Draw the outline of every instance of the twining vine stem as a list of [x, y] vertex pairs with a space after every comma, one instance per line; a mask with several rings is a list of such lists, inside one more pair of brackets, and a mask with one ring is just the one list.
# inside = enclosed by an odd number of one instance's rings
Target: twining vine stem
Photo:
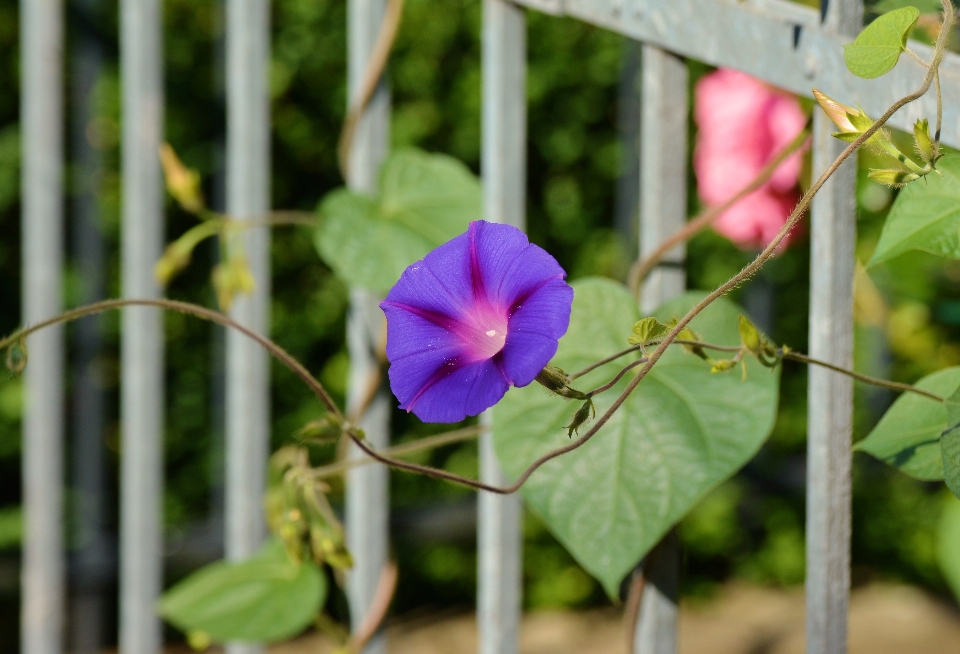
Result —
[[[309, 387], [331, 413], [344, 422], [343, 432], [371, 459], [352, 461], [343, 461], [317, 468], [315, 472], [324, 477], [333, 475], [374, 460], [394, 468], [425, 475], [476, 489], [501, 494], [515, 493], [532, 473], [525, 474], [513, 485], [506, 487], [493, 486], [441, 469], [393, 458], [473, 438], [484, 430], [482, 426], [464, 428], [421, 439], [413, 443], [399, 445], [384, 451], [375, 450], [365, 442], [354, 424], [344, 416], [322, 384], [298, 361], [279, 345], [219, 312], [194, 304], [168, 299], [116, 299], [103, 301], [74, 309], [18, 331], [0, 341], [0, 351], [7, 349], [33, 333], [50, 326], [125, 307], [153, 307], [179, 312], [235, 329], [252, 339], [289, 369]], [[818, 360], [783, 347], [779, 352], [783, 357], [809, 364], [822, 366], [864, 382], [900, 391], [916, 393], [940, 402], [945, 401], [942, 397], [912, 386], [875, 378]], [[727, 346], [692, 340], [674, 339], [671, 343], [728, 352], [743, 352], [742, 346]], [[640, 364], [649, 364], [649, 358], [642, 358], [627, 365], [608, 383], [588, 393], [593, 396], [613, 386], [630, 370]], [[589, 367], [588, 371], [635, 351], [640, 350], [642, 346], [634, 346], [617, 353]], [[595, 424], [588, 433], [559, 450], [570, 451], [584, 442], [587, 436], [600, 428]], [[556, 450], [540, 458], [559, 456]], [[663, 348], [664, 339], [658, 346]]]
[[114, 299], [94, 303], [70, 310], [33, 325], [25, 327], [0, 340], [0, 352], [21, 341], [31, 334], [53, 325], [69, 322], [81, 318], [127, 307], [154, 307], [191, 315], [239, 331], [256, 342], [289, 369], [309, 387], [331, 413], [343, 420], [343, 415], [332, 398], [323, 386], [298, 360], [277, 344], [224, 314], [199, 305], [170, 299]]

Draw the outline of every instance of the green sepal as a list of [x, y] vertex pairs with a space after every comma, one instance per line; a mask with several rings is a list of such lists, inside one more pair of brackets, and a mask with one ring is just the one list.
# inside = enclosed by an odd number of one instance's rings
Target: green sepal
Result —
[[906, 170], [886, 169], [871, 169], [868, 173], [869, 178], [879, 183], [895, 188], [900, 188], [915, 180], [919, 179], [920, 175]]
[[929, 124], [927, 119], [918, 119], [914, 126], [914, 140], [917, 153], [924, 162], [929, 163], [934, 163], [936, 158], [936, 153], [934, 145], [929, 133]]
[[852, 125], [861, 133], [862, 133], [872, 127], [875, 121], [869, 117], [863, 109], [863, 108], [858, 105], [859, 113], [855, 113], [847, 112], [847, 115]]

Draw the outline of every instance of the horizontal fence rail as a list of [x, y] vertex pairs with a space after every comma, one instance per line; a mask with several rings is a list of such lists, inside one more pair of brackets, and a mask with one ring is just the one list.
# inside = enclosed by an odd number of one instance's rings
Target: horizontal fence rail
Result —
[[[811, 88], [820, 89], [844, 104], [858, 103], [871, 115], [878, 116], [897, 100], [916, 89], [925, 73], [920, 65], [908, 57], [902, 57], [896, 68], [879, 80], [867, 80], [855, 76], [846, 69], [841, 46], [853, 39], [821, 26], [820, 11], [782, 0], [557, 0], [514, 0], [519, 4], [550, 13], [574, 17], [626, 36], [711, 65], [738, 69], [793, 93], [811, 98]], [[953, 147], [960, 147], [960, 55], [948, 51], [941, 65], [940, 76], [943, 89], [943, 119], [942, 142]], [[903, 108], [889, 123], [892, 127], [910, 131], [918, 118], [934, 116], [936, 109], [935, 97], [929, 95]], [[911, 40], [910, 49], [929, 60], [932, 50], [929, 46]]]

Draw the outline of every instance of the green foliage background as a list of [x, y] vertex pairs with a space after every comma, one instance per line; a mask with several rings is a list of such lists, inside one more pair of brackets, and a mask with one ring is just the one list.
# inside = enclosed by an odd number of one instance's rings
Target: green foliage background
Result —
[[[532, 239], [555, 255], [573, 278], [593, 274], [623, 278], [632, 246], [614, 230], [612, 214], [621, 153], [616, 130], [616, 96], [625, 46], [622, 38], [572, 20], [529, 14], [529, 230]], [[685, 551], [685, 592], [709, 594], [718, 582], [734, 577], [770, 584], [799, 584], [803, 576], [804, 471], [806, 371], [797, 364], [784, 366], [781, 409], [772, 439], [742, 473], [712, 493], [679, 528]], [[342, 183], [334, 160], [345, 101], [345, 3], [341, 0], [278, 0], [273, 3], [273, 203], [276, 208], [313, 210], [321, 196]], [[480, 0], [409, 0], [389, 72], [393, 93], [392, 144], [452, 154], [478, 172], [480, 136]], [[960, 264], [910, 252], [873, 269], [885, 310], [859, 312], [858, 359], [860, 369], [908, 382], [944, 366], [960, 363]], [[165, 520], [174, 531], [206, 517], [221, 476], [221, 424], [215, 379], [223, 337], [218, 328], [169, 314]], [[223, 150], [222, 3], [217, 0], [165, 0], [166, 135], [188, 164], [204, 173], [207, 195], [215, 204], [222, 195]], [[864, 455], [855, 459], [854, 580], [893, 579], [913, 582], [946, 592], [936, 564], [935, 529], [941, 505], [937, 486], [909, 479]], [[347, 365], [344, 342], [345, 288], [317, 258], [308, 232], [279, 228], [274, 237], [273, 336], [308, 366], [342, 399]], [[427, 506], [441, 505], [453, 516], [462, 516], [469, 492], [415, 476], [393, 474], [392, 495], [396, 513], [396, 550], [402, 574], [395, 610], [470, 604], [475, 584], [475, 551], [469, 528], [426, 536], [412, 527]], [[0, 307], [0, 333], [16, 328], [19, 312], [19, 193], [17, 0], [0, 0]], [[119, 110], [115, 3], [101, 3], [92, 25], [102, 36], [108, 62], [95, 96], [101, 115], [88, 128], [104, 157], [105, 169], [99, 188], [104, 235], [109, 245], [110, 293], [118, 294]], [[803, 237], [734, 298], [771, 317], [765, 328], [774, 340], [805, 349], [808, 250]], [[600, 587], [581, 570], [532, 515], [527, 517], [525, 554], [527, 606], [582, 606], [604, 601]], [[0, 386], [0, 506], [19, 504], [19, 385], [6, 380]], [[710, 232], [689, 243], [688, 271], [691, 288], [712, 288], [740, 269], [750, 256]], [[274, 441], [277, 446], [317, 412], [308, 392], [285, 371], [274, 367]], [[892, 196], [863, 176], [860, 182], [860, 259], [869, 259]], [[214, 305], [207, 276], [217, 252], [202, 246], [188, 271], [173, 284], [169, 296]], [[116, 419], [117, 319], [102, 320], [111, 340], [102, 364], [114, 414], [105, 441], [115, 475], [118, 437]], [[856, 438], [863, 437], [892, 399], [887, 393], [858, 388]], [[446, 447], [422, 459], [464, 473], [476, 472], [476, 447]], [[396, 439], [402, 441], [438, 431], [397, 412]], [[194, 222], [170, 203], [167, 235], [175, 238]], [[15, 588], [5, 585], [0, 615], [15, 616]], [[0, 618], [0, 639], [15, 639], [15, 617]], [[68, 303], [76, 303], [76, 275], [68, 278]], [[691, 61], [694, 80], [708, 69]], [[4, 544], [15, 543], [4, 520]], [[71, 34], [79, 26], [72, 13]]]

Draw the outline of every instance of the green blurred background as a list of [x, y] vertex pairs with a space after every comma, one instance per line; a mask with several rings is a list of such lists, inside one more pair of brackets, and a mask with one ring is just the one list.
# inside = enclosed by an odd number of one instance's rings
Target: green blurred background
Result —
[[[578, 22], [529, 14], [529, 231], [532, 239], [555, 255], [572, 277], [600, 274], [623, 280], [633, 252], [630, 146], [638, 47], [618, 36]], [[780, 415], [773, 436], [753, 463], [710, 495], [681, 525], [685, 594], [707, 597], [728, 579], [787, 586], [803, 582], [804, 473], [806, 370], [789, 362], [784, 369]], [[69, 197], [67, 304], [118, 294], [119, 180], [119, 94], [116, 2], [68, 1]], [[345, 4], [343, 0], [276, 0], [273, 4], [273, 206], [312, 211], [325, 193], [342, 184], [334, 155], [345, 103]], [[219, 556], [222, 507], [222, 331], [179, 315], [168, 315], [165, 521], [168, 535], [168, 582]], [[452, 154], [479, 171], [480, 125], [480, 0], [409, 0], [388, 73], [393, 92], [392, 144]], [[960, 264], [911, 253], [870, 271], [877, 288], [858, 291], [857, 364], [863, 371], [907, 382], [960, 360]], [[472, 492], [427, 479], [393, 473], [394, 549], [402, 573], [394, 613], [470, 607], [476, 587]], [[189, 165], [201, 171], [210, 204], [222, 206], [224, 137], [223, 4], [221, 0], [166, 0], [166, 137]], [[73, 348], [75, 392], [82, 367], [96, 378], [101, 418], [92, 449], [72, 426], [69, 455], [74, 462], [93, 455], [103, 467], [98, 523], [92, 531], [80, 508], [84, 491], [75, 471], [67, 484], [72, 610], [97, 597], [100, 642], [113, 642], [115, 629], [118, 320], [110, 315], [98, 321], [104, 341], [82, 360]], [[859, 453], [855, 457], [853, 583], [882, 579], [917, 583], [947, 598], [947, 589], [935, 563], [935, 534], [943, 486], [916, 482]], [[281, 227], [274, 234], [273, 336], [343, 398], [348, 363], [344, 340], [345, 288], [318, 259], [308, 230]], [[0, 0], [0, 307], [0, 334], [14, 330], [19, 320], [19, 265], [18, 21], [16, 0]], [[4, 379], [0, 394], [0, 649], [16, 649], [20, 479], [20, 384]], [[809, 244], [803, 236], [734, 296], [773, 338], [803, 351], [806, 343]], [[592, 606], [608, 602], [597, 583], [582, 571], [533, 515], [527, 515], [524, 598], [528, 608]], [[688, 244], [689, 286], [712, 288], [740, 269], [751, 256], [711, 232]], [[310, 394], [287, 371], [273, 368], [274, 446], [290, 442], [293, 431], [318, 415]], [[863, 157], [858, 192], [861, 261], [869, 257], [893, 195], [866, 179]], [[215, 306], [208, 274], [218, 255], [215, 245], [203, 245], [168, 295]], [[855, 439], [863, 437], [893, 399], [891, 393], [858, 387]], [[420, 460], [475, 475], [477, 449], [473, 443], [440, 449]], [[394, 438], [401, 442], [439, 431], [397, 411]], [[195, 222], [170, 201], [167, 214], [171, 241]], [[102, 263], [103, 283], [92, 284], [84, 266]], [[710, 69], [690, 61], [692, 82]], [[101, 250], [82, 249], [92, 230]], [[67, 334], [73, 344], [85, 338], [74, 325]], [[699, 209], [694, 188], [690, 190], [690, 214]], [[86, 559], [95, 548], [103, 560], [96, 566]], [[339, 502], [343, 486], [335, 482], [332, 495]], [[96, 61], [92, 75], [80, 62]]]

